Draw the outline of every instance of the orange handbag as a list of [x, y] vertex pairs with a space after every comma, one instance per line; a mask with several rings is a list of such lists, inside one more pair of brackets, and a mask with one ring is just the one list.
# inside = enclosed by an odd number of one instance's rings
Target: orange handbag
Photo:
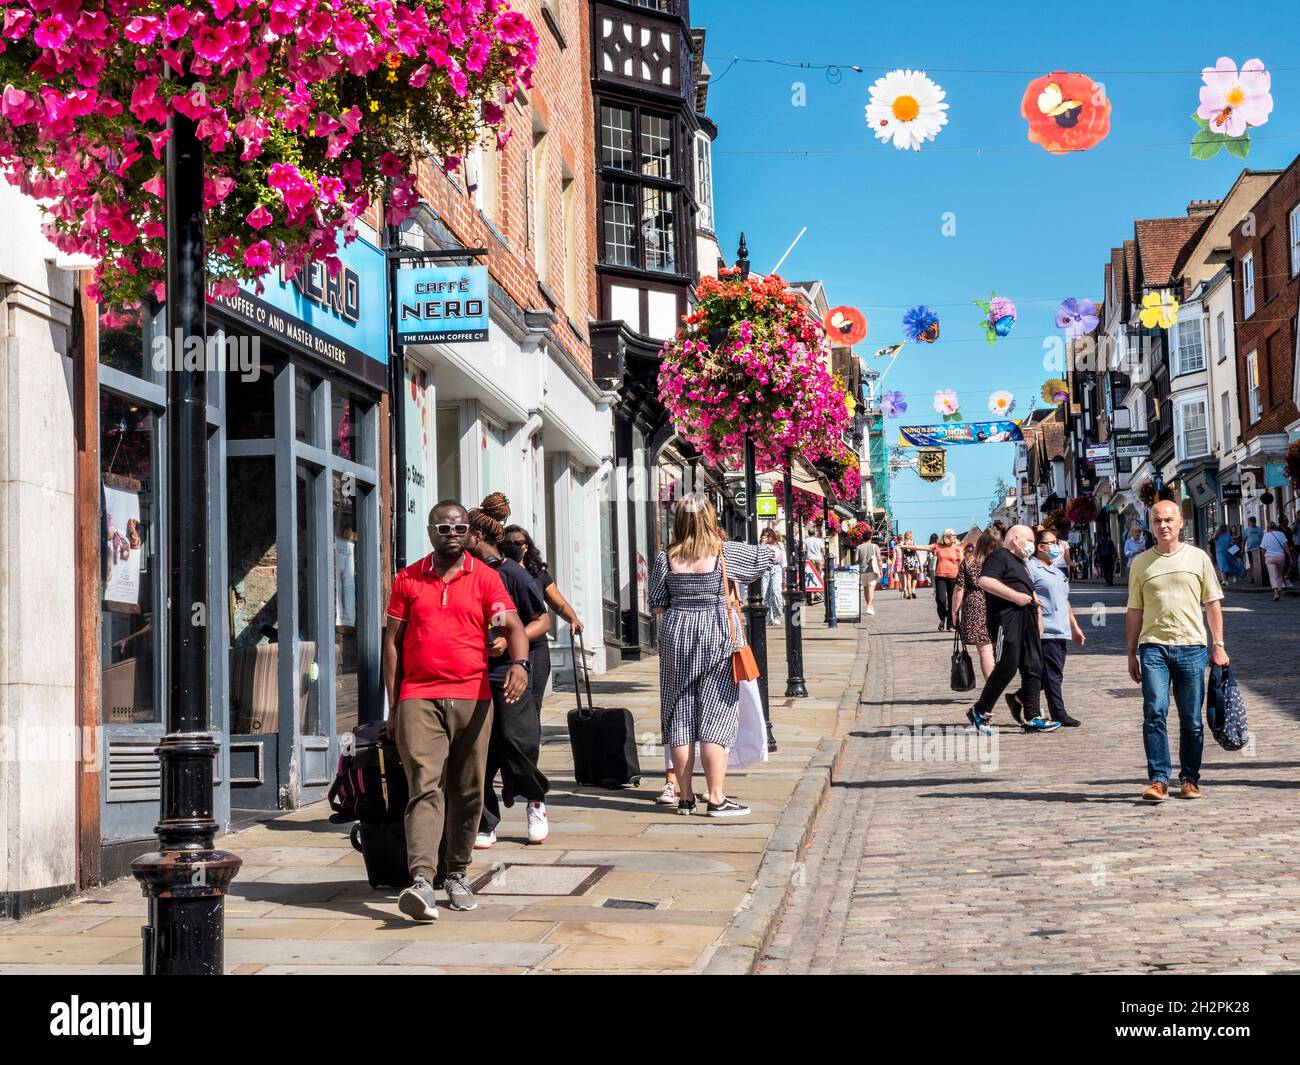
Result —
[[738, 683], [748, 680], [756, 680], [761, 674], [752, 649], [748, 644], [740, 644], [735, 616], [736, 612], [740, 609], [739, 604], [732, 596], [732, 589], [727, 574], [725, 556], [719, 549], [719, 558], [723, 581], [723, 597], [729, 623], [732, 642], [736, 649], [732, 652], [732, 670], [734, 680]]

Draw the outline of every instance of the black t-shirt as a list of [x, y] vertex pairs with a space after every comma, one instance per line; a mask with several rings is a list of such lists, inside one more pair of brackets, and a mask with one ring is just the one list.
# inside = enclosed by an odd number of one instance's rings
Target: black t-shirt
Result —
[[[991, 553], [985, 561], [980, 576], [996, 579], [1010, 588], [1030, 596], [1034, 596], [1034, 585], [1025, 562], [1017, 557], [1007, 548], [1001, 547]], [[1004, 618], [1017, 612], [1029, 610], [1030, 606], [1021, 607], [991, 592], [985, 592], [989, 632], [993, 634]]]
[[[540, 587], [520, 564], [510, 559], [504, 558], [499, 561], [489, 563], [496, 570], [515, 605], [521, 621], [526, 625], [547, 611]], [[510, 656], [508, 651], [501, 656], [489, 658], [489, 682], [503, 682], [510, 665]], [[530, 648], [537, 641], [530, 641]]]

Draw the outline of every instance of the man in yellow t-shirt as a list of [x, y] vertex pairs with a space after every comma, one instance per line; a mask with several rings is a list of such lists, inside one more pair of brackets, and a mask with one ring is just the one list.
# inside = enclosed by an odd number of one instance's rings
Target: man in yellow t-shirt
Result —
[[1188, 799], [1200, 798], [1199, 777], [1203, 746], [1202, 709], [1205, 693], [1206, 625], [1202, 620], [1202, 607], [1213, 641], [1210, 662], [1222, 667], [1230, 664], [1223, 638], [1222, 591], [1208, 553], [1179, 539], [1183, 523], [1180, 507], [1171, 500], [1158, 502], [1151, 513], [1156, 545], [1134, 557], [1130, 571], [1126, 624], [1129, 674], [1142, 687], [1144, 704], [1143, 735], [1150, 783], [1141, 796], [1149, 801], [1167, 800], [1171, 762], [1166, 725], [1171, 686], [1180, 719], [1180, 795]]

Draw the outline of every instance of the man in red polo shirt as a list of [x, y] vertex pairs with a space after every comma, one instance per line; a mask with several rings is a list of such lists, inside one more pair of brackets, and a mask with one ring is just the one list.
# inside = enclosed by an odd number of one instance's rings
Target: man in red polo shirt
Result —
[[447, 872], [444, 883], [451, 909], [470, 910], [477, 906], [464, 873], [470, 864], [482, 806], [485, 770], [492, 716], [492, 701], [488, 678], [488, 629], [504, 633], [511, 662], [504, 684], [506, 700], [515, 702], [528, 687], [528, 640], [514, 605], [495, 570], [463, 551], [469, 529], [466, 509], [454, 501], [443, 501], [430, 511], [429, 532], [433, 553], [395, 575], [388, 608], [383, 657], [384, 677], [390, 709], [389, 731], [394, 737], [408, 780], [410, 797], [405, 816], [408, 862], [415, 883], [398, 898], [401, 911], [418, 920], [435, 920], [437, 913], [433, 882], [442, 847]]

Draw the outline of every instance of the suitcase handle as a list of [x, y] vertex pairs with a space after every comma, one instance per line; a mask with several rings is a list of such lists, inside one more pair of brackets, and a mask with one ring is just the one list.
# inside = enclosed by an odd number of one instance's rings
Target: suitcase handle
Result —
[[[574, 632], [571, 638], [577, 642], [576, 651], [571, 639], [571, 657], [573, 661], [576, 708], [579, 714], [587, 718], [594, 713], [594, 702], [591, 691], [589, 673], [585, 660], [585, 651], [581, 633]], [[585, 685], [587, 696], [588, 709], [584, 710], [581, 696], [582, 689], [579, 685], [579, 672]]]

